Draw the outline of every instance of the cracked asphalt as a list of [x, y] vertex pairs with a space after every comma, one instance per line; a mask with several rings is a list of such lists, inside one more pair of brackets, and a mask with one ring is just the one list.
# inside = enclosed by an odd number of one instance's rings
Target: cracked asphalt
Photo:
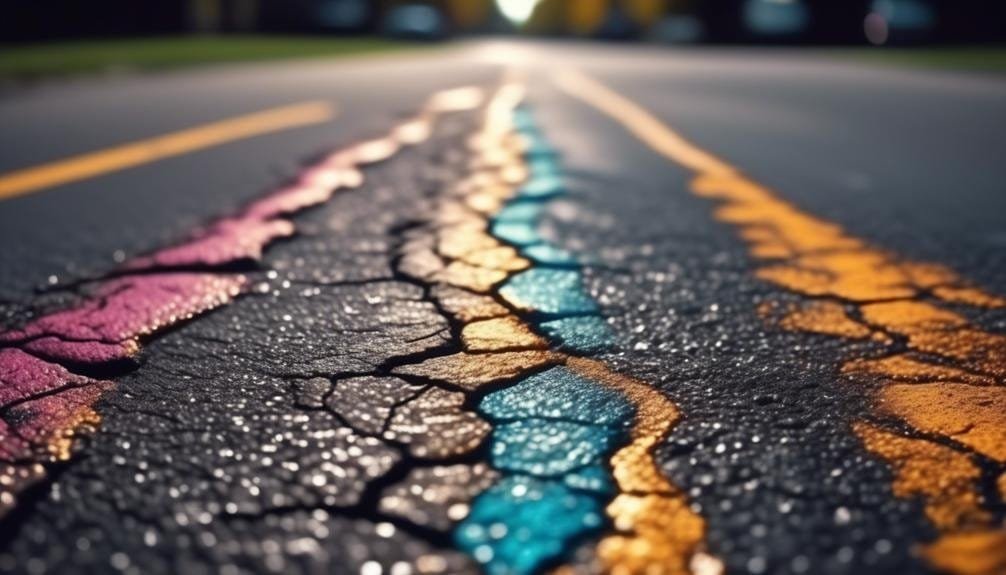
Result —
[[248, 65], [42, 86], [0, 98], [0, 173], [298, 100], [331, 100], [337, 112], [330, 121], [240, 140], [0, 202], [0, 571], [22, 573], [556, 573], [1006, 574], [1006, 274], [1002, 150], [1006, 148], [1006, 83], [996, 77], [857, 66], [806, 53], [482, 41], [430, 54], [356, 61]]

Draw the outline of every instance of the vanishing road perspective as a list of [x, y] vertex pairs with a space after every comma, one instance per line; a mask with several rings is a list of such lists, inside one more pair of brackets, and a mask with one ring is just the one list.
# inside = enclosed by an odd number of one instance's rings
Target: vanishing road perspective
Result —
[[[665, 17], [670, 40], [628, 31], [617, 13], [583, 34], [583, 13], [571, 33], [493, 29], [492, 35], [443, 31], [442, 11], [420, 2], [391, 9], [372, 36], [344, 38], [347, 54], [227, 57], [197, 66], [83, 68], [93, 44], [27, 43], [0, 51], [0, 383], [0, 573], [204, 573], [721, 575], [726, 574], [1003, 575], [1006, 571], [1006, 65], [1002, 48], [933, 48], [908, 32], [901, 48], [889, 3], [937, 19], [928, 2], [874, 2], [857, 21], [864, 46], [829, 37], [829, 47], [785, 29], [785, 46], [738, 37], [721, 42], [700, 16]], [[813, 20], [815, 2], [735, 2], [750, 21], [785, 27]], [[502, 16], [519, 26], [552, 2], [497, 2]], [[235, 36], [245, 50], [271, 51], [292, 37]], [[118, 40], [124, 58], [141, 58], [148, 41]], [[226, 29], [191, 37], [198, 50], [227, 39]]]

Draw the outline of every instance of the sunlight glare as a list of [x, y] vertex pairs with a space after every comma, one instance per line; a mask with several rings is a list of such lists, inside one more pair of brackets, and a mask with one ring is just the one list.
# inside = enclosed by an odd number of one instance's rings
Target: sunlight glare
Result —
[[496, 0], [497, 5], [501, 13], [510, 21], [515, 25], [520, 26], [524, 24], [531, 16], [539, 0]]

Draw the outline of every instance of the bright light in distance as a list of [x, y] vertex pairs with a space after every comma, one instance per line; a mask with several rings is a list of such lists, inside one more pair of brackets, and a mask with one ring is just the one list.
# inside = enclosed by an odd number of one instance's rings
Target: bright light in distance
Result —
[[523, 25], [531, 16], [536, 6], [540, 0], [496, 0], [497, 5], [501, 13], [514, 24], [518, 26]]

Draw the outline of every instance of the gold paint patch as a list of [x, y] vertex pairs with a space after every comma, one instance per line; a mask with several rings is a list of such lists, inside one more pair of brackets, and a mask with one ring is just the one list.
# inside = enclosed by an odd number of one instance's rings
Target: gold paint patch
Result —
[[937, 569], [961, 575], [1002, 575], [1006, 570], [1006, 529], [990, 529], [984, 531], [948, 534], [941, 536], [936, 542], [924, 548], [924, 555]]
[[[930, 383], [891, 385], [881, 390], [885, 409], [924, 431], [948, 436], [1001, 462], [1006, 458], [1006, 411], [1002, 394], [1006, 370], [1006, 337], [974, 327], [964, 317], [936, 306], [939, 302], [989, 308], [1006, 307], [1006, 300], [970, 284], [946, 266], [906, 261], [845, 234], [841, 227], [805, 213], [673, 131], [645, 109], [580, 72], [566, 71], [558, 77], [559, 87], [614, 118], [655, 151], [697, 174], [690, 189], [697, 195], [716, 199], [721, 203], [714, 213], [719, 220], [736, 225], [752, 256], [767, 263], [756, 271], [757, 277], [801, 295], [830, 298], [834, 304], [857, 305], [869, 328], [906, 337], [911, 350], [938, 357], [950, 365], [931, 363], [924, 357], [893, 356], [882, 360], [852, 360], [843, 367], [844, 373], [869, 374], [892, 380], [929, 381], [955, 380], [963, 383]], [[984, 533], [947, 532], [925, 552], [932, 565], [961, 575], [1006, 573], [1006, 535], [1002, 530]], [[855, 338], [860, 331], [850, 327], [846, 316], [832, 312], [790, 317], [784, 328]], [[919, 468], [919, 444], [885, 439], [873, 432], [863, 431], [863, 439], [894, 467]], [[953, 512], [967, 516], [971, 500], [942, 493], [940, 488], [902, 486], [899, 491], [923, 497], [931, 507], [966, 505]], [[954, 482], [971, 482], [976, 491], [978, 478], [957, 465]], [[952, 448], [932, 445], [944, 457], [954, 451], [956, 462], [969, 457]], [[943, 470], [935, 466], [927, 471], [938, 476]], [[758, 311], [771, 314], [771, 308], [763, 306]], [[983, 387], [962, 384], [979, 382]]]
[[780, 324], [783, 328], [794, 331], [802, 331], [857, 339], [868, 338], [871, 334], [869, 328], [855, 321], [847, 315], [842, 305], [834, 302], [823, 301], [807, 303], [790, 312], [781, 320]]
[[955, 303], [968, 305], [976, 307], [993, 308], [999, 308], [1006, 307], [1006, 299], [993, 295], [987, 293], [973, 287], [941, 286], [933, 290], [935, 296], [944, 301], [951, 303]]
[[986, 456], [1001, 462], [1006, 462], [1006, 388], [999, 386], [976, 386], [952, 383], [933, 383], [929, 384], [901, 384], [891, 385], [883, 389], [880, 394], [883, 410], [901, 418], [919, 430], [950, 437]]
[[869, 451], [888, 461], [894, 471], [895, 479], [892, 486], [895, 495], [902, 498], [923, 497], [926, 515], [935, 526], [942, 530], [954, 530], [970, 527], [986, 527], [991, 516], [981, 508], [981, 501], [976, 486], [981, 474], [977, 465], [966, 455], [954, 450], [923, 439], [914, 439], [895, 434], [866, 423], [858, 423], [853, 428]]
[[474, 250], [465, 254], [461, 259], [465, 263], [478, 267], [487, 268], [509, 272], [514, 272], [521, 271], [530, 267], [530, 262], [519, 255], [515, 249], [509, 246], [498, 246], [490, 248]]
[[522, 322], [513, 316], [471, 322], [462, 329], [462, 340], [466, 351], [471, 352], [499, 351], [521, 349], [547, 349], [547, 343], [541, 338], [535, 334]]
[[988, 376], [978, 375], [953, 367], [924, 362], [904, 353], [892, 356], [876, 359], [856, 359], [845, 362], [842, 369], [843, 373], [882, 376], [893, 380], [919, 383], [940, 382], [957, 382], [975, 385], [995, 385], [995, 380]]
[[682, 496], [640, 495], [621, 493], [607, 506], [607, 514], [614, 519], [614, 530], [621, 532], [631, 531], [632, 535], [617, 534], [605, 537], [598, 545], [597, 554], [609, 573], [623, 575], [686, 575], [692, 573], [690, 566], [696, 545], [704, 538], [705, 525], [703, 519], [691, 510]]
[[925, 302], [911, 301], [896, 301], [861, 306], [862, 312], [864, 317], [869, 323], [881, 325], [894, 332], [909, 336], [923, 334], [934, 331], [949, 331], [958, 329], [966, 326], [967, 322], [963, 317], [951, 311], [942, 309]]
[[417, 364], [404, 365], [394, 369], [393, 373], [422, 377], [446, 382], [468, 390], [474, 390], [485, 385], [513, 378], [552, 364], [561, 363], [563, 356], [547, 351], [534, 350], [530, 351], [517, 351], [483, 354], [458, 353], [453, 355], [431, 358]]
[[504, 271], [476, 266], [460, 261], [454, 261], [436, 276], [437, 279], [452, 286], [482, 293], [489, 293], [493, 287], [507, 278], [509, 274]]
[[[655, 461], [653, 451], [665, 438], [680, 417], [677, 407], [657, 390], [639, 381], [613, 372], [604, 363], [584, 358], [568, 357], [567, 367], [585, 377], [601, 383], [624, 394], [636, 408], [630, 443], [615, 453], [611, 460], [612, 471], [620, 493], [606, 509], [617, 533], [604, 538], [598, 545], [598, 555], [608, 573], [630, 575], [673, 575], [690, 573], [690, 563], [700, 553], [705, 531], [705, 521], [688, 506], [685, 495], [668, 480]], [[719, 570], [711, 569], [706, 572], [715, 573], [722, 571], [722, 564], [717, 560], [703, 554]]]
[[[703, 559], [704, 575], [722, 572], [721, 562], [699, 551], [705, 532], [704, 520], [689, 508], [685, 495], [668, 481], [654, 460], [653, 451], [680, 417], [674, 405], [657, 391], [635, 380], [614, 373], [601, 363], [547, 351], [548, 344], [514, 314], [487, 295], [507, 278], [531, 265], [518, 251], [489, 235], [486, 217], [495, 213], [514, 192], [512, 186], [523, 183], [529, 174], [518, 153], [521, 140], [513, 136], [510, 115], [523, 92], [505, 86], [490, 104], [485, 129], [470, 142], [478, 157], [470, 164], [480, 171], [452, 190], [457, 199], [444, 203], [437, 217], [436, 248], [442, 268], [429, 273], [426, 281], [442, 281], [432, 292], [442, 307], [464, 324], [461, 335], [465, 352], [395, 368], [395, 372], [449, 383], [468, 390], [526, 375], [554, 364], [567, 363], [572, 370], [621, 392], [637, 407], [630, 443], [615, 453], [610, 461], [620, 493], [607, 509], [619, 532], [602, 540], [597, 549], [606, 571], [615, 574], [685, 574], [696, 557]], [[410, 263], [415, 268], [428, 270], [434, 267], [417, 256]]]
[[449, 259], [458, 259], [473, 251], [499, 247], [500, 243], [486, 232], [486, 224], [472, 218], [440, 229], [438, 233], [439, 240], [437, 248], [440, 255]]

